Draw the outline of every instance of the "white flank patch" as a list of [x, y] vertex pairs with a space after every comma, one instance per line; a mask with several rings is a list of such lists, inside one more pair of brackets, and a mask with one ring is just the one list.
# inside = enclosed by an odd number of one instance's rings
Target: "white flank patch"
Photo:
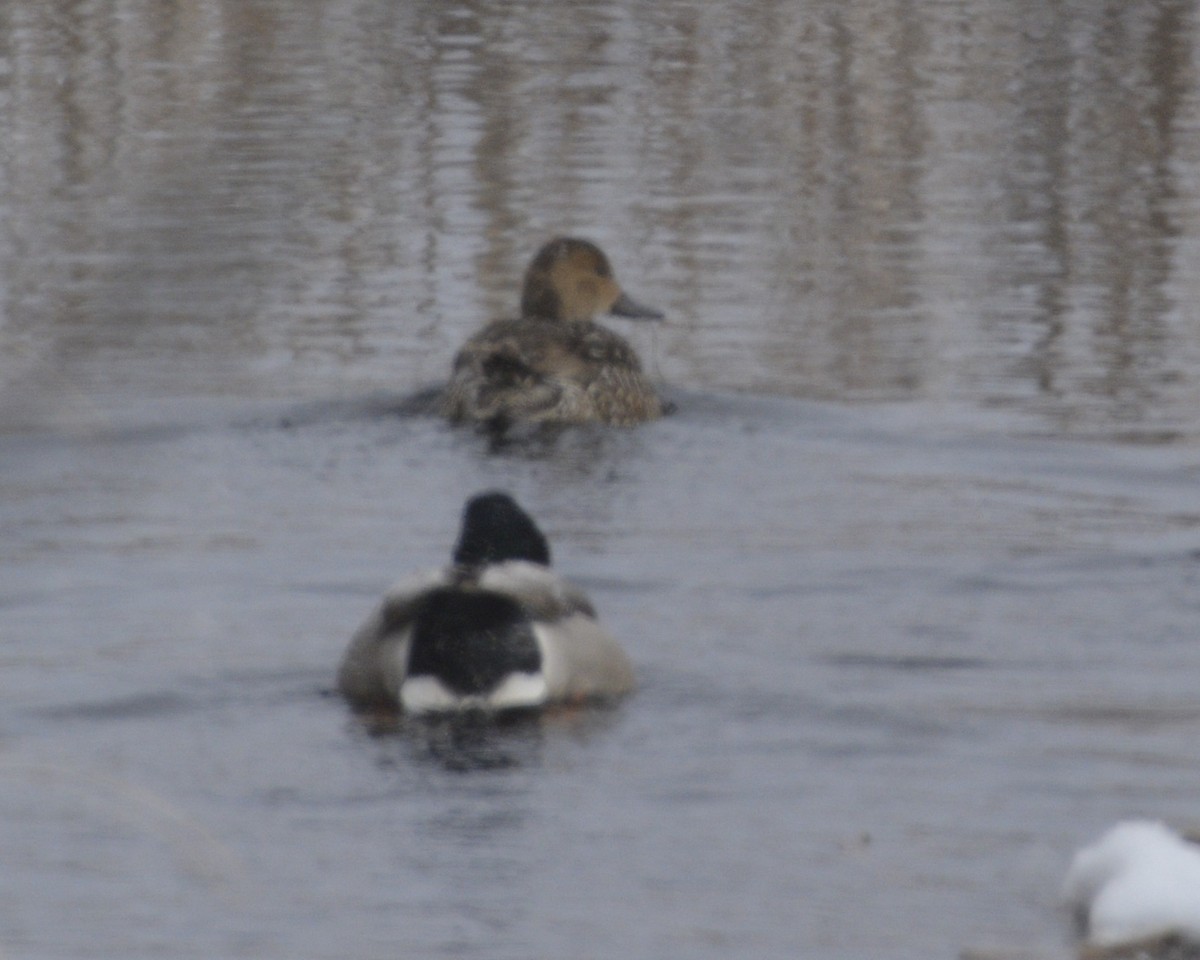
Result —
[[569, 671], [562, 650], [562, 625], [551, 626], [540, 622], [533, 622], [532, 628], [535, 639], [538, 645], [542, 663], [542, 674], [546, 682], [548, 698], [557, 700], [562, 698], [565, 691], [569, 688], [572, 678], [567, 675]]
[[405, 711], [415, 714], [475, 710], [495, 710], [534, 707], [545, 703], [547, 691], [545, 679], [540, 673], [512, 673], [492, 692], [482, 695], [462, 696], [450, 690], [439, 680], [431, 676], [410, 677], [401, 685], [399, 695], [401, 704]]
[[500, 709], [537, 706], [545, 702], [547, 693], [547, 686], [544, 675], [540, 673], [512, 673], [486, 698], [489, 706]]
[[1112, 828], [1097, 842], [1081, 850], [1073, 860], [1064, 885], [1065, 898], [1074, 906], [1088, 911], [1088, 940], [1096, 946], [1111, 946], [1173, 933], [1200, 942], [1200, 847], [1185, 841], [1162, 824], [1150, 821], [1126, 821]]

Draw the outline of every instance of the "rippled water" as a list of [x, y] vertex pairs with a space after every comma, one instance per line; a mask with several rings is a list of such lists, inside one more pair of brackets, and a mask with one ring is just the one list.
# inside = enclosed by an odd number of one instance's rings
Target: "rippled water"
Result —
[[[14, 957], [895, 957], [1067, 957], [1070, 925], [1056, 897], [1070, 852], [1122, 816], [1198, 824], [1200, 544], [1197, 17], [1191, 3], [545, 3], [221, 2], [157, 5], [110, 0], [0, 6], [0, 748], [0, 950]], [[549, 531], [559, 567], [584, 585], [637, 664], [641, 688], [618, 708], [496, 729], [365, 729], [328, 690], [346, 638], [394, 577], [445, 560], [465, 496], [495, 486], [511, 489]], [[512, 311], [523, 264], [554, 232], [584, 233], [605, 245], [625, 286], [670, 317], [653, 331], [620, 322], [679, 407], [677, 416], [631, 431], [582, 429], [501, 450], [406, 409], [405, 398], [443, 377], [456, 344], [483, 319]]]

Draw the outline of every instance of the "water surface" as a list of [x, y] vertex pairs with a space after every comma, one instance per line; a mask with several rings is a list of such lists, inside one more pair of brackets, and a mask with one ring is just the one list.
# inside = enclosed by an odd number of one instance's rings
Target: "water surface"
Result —
[[[10, 4], [0, 18], [0, 654], [0, 948], [13, 957], [858, 957], [1069, 956], [1069, 925], [1056, 896], [1071, 852], [1122, 816], [1197, 825], [1200, 327], [1197, 315], [1197, 19], [1191, 3], [573, 3], [197, 2], [181, 7], [110, 2]], [[366, 728], [328, 691], [345, 641], [392, 579], [446, 559], [464, 498], [490, 486], [510, 489], [549, 532], [558, 566], [585, 586], [639, 668], [640, 690], [618, 708], [496, 729]], [[559, 231], [596, 238], [633, 294], [669, 313], [661, 328], [612, 322], [632, 339], [680, 412], [634, 431], [582, 429], [501, 449], [406, 409], [404, 399], [443, 377], [456, 345], [485, 318], [512, 312], [524, 262]]]

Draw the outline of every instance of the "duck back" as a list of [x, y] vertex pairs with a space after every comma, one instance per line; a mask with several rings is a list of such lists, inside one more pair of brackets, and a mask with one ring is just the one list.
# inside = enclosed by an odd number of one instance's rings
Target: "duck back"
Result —
[[630, 425], [657, 418], [663, 413], [659, 396], [643, 373], [637, 353], [623, 337], [592, 321], [563, 322], [530, 318], [494, 321], [467, 341], [456, 355], [443, 403], [443, 413], [454, 421], [550, 421], [566, 423], [598, 422], [613, 425]]
[[448, 586], [427, 592], [414, 612], [405, 679], [399, 693], [404, 707], [414, 713], [476, 705], [490, 708], [532, 706], [544, 700], [545, 684], [541, 676], [542, 656], [529, 619], [515, 599], [496, 592]]

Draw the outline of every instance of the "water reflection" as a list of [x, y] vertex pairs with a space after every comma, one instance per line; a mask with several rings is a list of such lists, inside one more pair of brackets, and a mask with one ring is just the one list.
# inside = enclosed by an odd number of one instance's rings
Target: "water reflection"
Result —
[[379, 761], [383, 766], [430, 767], [453, 773], [537, 769], [544, 764], [546, 751], [558, 740], [585, 741], [612, 726], [618, 713], [611, 707], [596, 706], [583, 709], [573, 707], [534, 711], [511, 711], [498, 715], [468, 714], [422, 717], [405, 716], [393, 711], [356, 715], [353, 722], [380, 747]]
[[[1078, 393], [1095, 397], [1110, 425], [1138, 425], [1155, 418], [1154, 404], [1172, 389], [1182, 370], [1163, 350], [1179, 307], [1172, 290], [1181, 208], [1176, 160], [1177, 134], [1196, 122], [1187, 66], [1190, 7], [1178, 3], [1106, 8], [1096, 18], [1044, 16], [1037, 31], [1026, 37], [1026, 70], [1016, 91], [1020, 106], [1008, 170], [1003, 178], [1004, 212], [1011, 228], [1000, 243], [1014, 269], [1000, 271], [996, 280], [1014, 285], [1029, 277], [1028, 349], [1018, 373], [1035, 384], [1045, 410], [1065, 427]], [[1075, 49], [1063, 49], [1060, 30], [1079, 39]]]
[[401, 762], [397, 754], [399, 749], [405, 762], [432, 765], [451, 772], [498, 770], [535, 765], [540, 758], [544, 738], [538, 716], [517, 715], [495, 719], [467, 715], [418, 719], [382, 715], [362, 719], [372, 737], [381, 738], [388, 752], [388, 763]]
[[147, 6], [127, 0], [82, 4], [60, 1], [5, 9], [0, 82], [12, 137], [0, 164], [4, 282], [0, 384], [33, 415], [68, 414], [116, 389], [318, 394], [340, 387], [416, 386], [443, 376], [455, 344], [483, 320], [513, 311], [521, 266], [545, 236], [570, 229], [609, 246], [629, 283], [671, 306], [656, 365], [670, 382], [846, 399], [892, 398], [1010, 409], [1053, 431], [1162, 439], [1193, 435], [1200, 347], [1190, 315], [1197, 181], [1196, 13], [1189, 2], [848, 3], [614, 3], [478, 2], [429, 7], [347, 0], [300, 13], [274, 0]]

